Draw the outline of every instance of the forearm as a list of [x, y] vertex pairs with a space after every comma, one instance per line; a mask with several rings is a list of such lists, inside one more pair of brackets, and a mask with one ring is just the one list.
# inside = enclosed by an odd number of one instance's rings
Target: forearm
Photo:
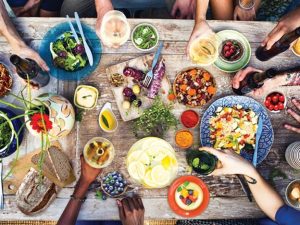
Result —
[[58, 225], [66, 225], [66, 224], [70, 225], [74, 225], [76, 222], [81, 206], [83, 202], [79, 201], [79, 199], [84, 199], [88, 190], [88, 188], [90, 184], [82, 179], [83, 178], [80, 178], [75, 188], [73, 195], [76, 199], [70, 199], [70, 200], [60, 218], [57, 224]]
[[96, 9], [97, 13], [97, 17], [100, 18], [102, 18], [107, 11], [112, 10], [114, 9], [112, 4], [111, 0], [95, 0]]
[[[276, 213], [280, 207], [284, 205], [284, 203], [281, 197], [266, 181], [256, 170], [254, 167], [251, 172], [246, 176], [248, 176], [254, 179], [255, 179], [256, 183], [254, 184], [249, 183], [249, 186], [252, 193], [257, 204], [267, 216], [273, 220], [275, 220], [275, 217]], [[250, 179], [246, 177], [247, 181], [251, 181]]]
[[3, 1], [0, 1], [0, 30], [1, 34], [5, 37], [8, 42], [12, 47], [12, 48], [16, 48], [16, 47], [25, 45], [25, 44], [16, 30], [13, 23], [12, 22], [8, 15], [4, 5]]
[[202, 21], [202, 20], [206, 20], [206, 15], [208, 7], [209, 1], [210, 0], [195, 0], [197, 1], [196, 4], [196, 12], [195, 21], [196, 23]]

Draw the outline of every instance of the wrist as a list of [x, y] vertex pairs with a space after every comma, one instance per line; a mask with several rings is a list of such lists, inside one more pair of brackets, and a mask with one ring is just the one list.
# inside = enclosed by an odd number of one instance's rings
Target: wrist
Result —
[[74, 197], [82, 199], [85, 198], [87, 192], [90, 185], [91, 184], [86, 181], [87, 180], [82, 179], [82, 177], [80, 177], [79, 181], [78, 181], [74, 191], [73, 193]]

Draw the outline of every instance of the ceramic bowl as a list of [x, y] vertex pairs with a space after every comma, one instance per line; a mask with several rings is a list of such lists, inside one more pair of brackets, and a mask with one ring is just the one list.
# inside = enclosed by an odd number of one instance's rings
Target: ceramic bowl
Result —
[[[200, 118], [199, 113], [194, 110], [190, 109], [183, 111], [180, 117], [180, 121], [183, 126], [189, 129], [192, 129], [198, 126], [200, 121]], [[194, 126], [190, 127], [185, 126], [182, 120], [183, 119], [183, 115], [186, 111], [187, 112], [190, 111], [194, 112], [197, 116], [198, 117], [197, 122]]]
[[[180, 129], [182, 130], [178, 130], [175, 135], [175, 140], [176, 146], [182, 149], [186, 149], [190, 148], [193, 144], [194, 140], [194, 136], [192, 132], [186, 129]], [[182, 146], [177, 143], [176, 138], [178, 133], [179, 133], [181, 132], [187, 132], [191, 134], [192, 136], [192, 143], [190, 145], [186, 146]]]
[[[76, 107], [83, 109], [89, 110], [93, 109], [97, 105], [97, 101], [99, 96], [99, 92], [98, 89], [92, 86], [88, 85], [81, 85], [77, 86], [77, 87], [75, 91], [74, 98], [74, 103]], [[78, 103], [76, 99], [77, 99], [77, 95], [79, 90], [81, 89], [84, 88], [92, 90], [96, 95], [96, 97], [94, 103], [91, 107], [85, 107], [79, 104]]]
[[300, 202], [298, 198], [298, 200], [294, 200], [290, 198], [290, 194], [292, 190], [295, 185], [295, 184], [299, 184], [300, 186], [300, 179], [296, 179], [298, 180], [292, 180], [294, 181], [290, 182], [286, 189], [286, 192], [285, 193], [286, 199], [289, 205], [298, 210], [300, 210]]
[[[219, 58], [226, 63], [230, 64], [234, 64], [240, 62], [244, 57], [245, 53], [245, 49], [246, 49], [242, 42], [238, 40], [231, 39], [227, 39], [222, 42], [220, 47], [219, 48]], [[235, 60], [230, 61], [226, 59], [222, 52], [223, 50], [224, 45], [229, 41], [232, 42], [237, 42], [239, 47], [240, 47], [242, 51], [238, 58]]]
[[266, 102], [267, 98], [267, 97], [269, 97], [269, 95], [276, 93], [278, 93], [282, 95], [283, 96], [284, 96], [284, 104], [283, 102], [284, 108], [281, 110], [273, 110], [267, 109], [269, 108], [265, 106], [267, 105], [264, 104], [265, 107], [269, 112], [276, 113], [280, 113], [280, 112], [285, 110], [286, 109], [287, 101], [286, 97], [287, 96], [283, 95], [285, 94], [279, 91], [274, 91], [269, 93], [265, 96], [264, 101], [265, 104], [265, 100]]
[[285, 152], [285, 158], [288, 164], [295, 169], [296, 169], [300, 170], [300, 141], [298, 141], [293, 143], [288, 146]]
[[[141, 51], [145, 52], [153, 50], [158, 44], [159, 40], [159, 34], [157, 29], [152, 24], [146, 23], [141, 23], [137, 25], [136, 25], [133, 30], [131, 34], [131, 40], [133, 44], [135, 47], [136, 48]], [[136, 45], [136, 44], [133, 39], [134, 39], [134, 33], [138, 27], [140, 27], [141, 26], [148, 26], [152, 28], [155, 32], [157, 36], [157, 39], [155, 45], [148, 49], [142, 49]]]
[[[101, 184], [101, 188], [104, 193], [108, 196], [112, 198], [118, 198], [122, 196], [127, 192], [128, 188], [128, 183], [125, 184], [124, 187], [125, 185], [123, 192], [117, 195], [112, 195], [108, 193], [105, 189], [104, 185], [104, 181], [102, 178]], [[125, 176], [121, 173], [120, 173], [123, 177], [124, 181]], [[108, 174], [104, 174], [106, 175], [102, 177], [106, 177], [109, 173], [106, 173]]]

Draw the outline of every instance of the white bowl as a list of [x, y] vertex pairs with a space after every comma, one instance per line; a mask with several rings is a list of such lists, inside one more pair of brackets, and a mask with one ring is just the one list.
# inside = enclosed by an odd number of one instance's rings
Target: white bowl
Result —
[[[279, 113], [285, 110], [287, 105], [287, 99], [284, 93], [283, 93], [279, 91], [275, 90], [275, 91], [270, 92], [265, 96], [264, 101], [264, 106], [267, 110], [268, 111], [274, 113]], [[278, 93], [284, 96], [284, 104], [283, 102], [284, 108], [281, 110], [271, 110], [266, 107], [268, 106], [265, 106], [265, 102], [267, 98], [270, 94], [271, 94], [274, 93]]]
[[[135, 47], [136, 48], [141, 51], [146, 52], [153, 50], [158, 44], [159, 42], [159, 34], [157, 29], [152, 24], [148, 23], [141, 23], [137, 25], [136, 25], [132, 31], [131, 36], [131, 40], [133, 44]], [[157, 40], [154, 46], [148, 49], [142, 49], [137, 46], [133, 39], [133, 35], [135, 31], [138, 27], [140, 27], [141, 26], [150, 26], [155, 32], [157, 36]]]

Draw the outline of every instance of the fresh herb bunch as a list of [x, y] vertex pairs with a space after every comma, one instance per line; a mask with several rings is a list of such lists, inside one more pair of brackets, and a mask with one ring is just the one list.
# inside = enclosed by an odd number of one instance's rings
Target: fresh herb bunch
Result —
[[11, 138], [12, 132], [11, 128], [8, 122], [5, 118], [1, 117], [0, 118], [0, 149], [3, 148], [9, 144]]
[[140, 117], [134, 121], [133, 127], [133, 131], [136, 137], [156, 136], [159, 137], [163, 136], [165, 132], [169, 129], [178, 125], [178, 121], [174, 114], [172, 112], [171, 113], [172, 105], [165, 105], [159, 97], [156, 97], [152, 106], [144, 111]]

